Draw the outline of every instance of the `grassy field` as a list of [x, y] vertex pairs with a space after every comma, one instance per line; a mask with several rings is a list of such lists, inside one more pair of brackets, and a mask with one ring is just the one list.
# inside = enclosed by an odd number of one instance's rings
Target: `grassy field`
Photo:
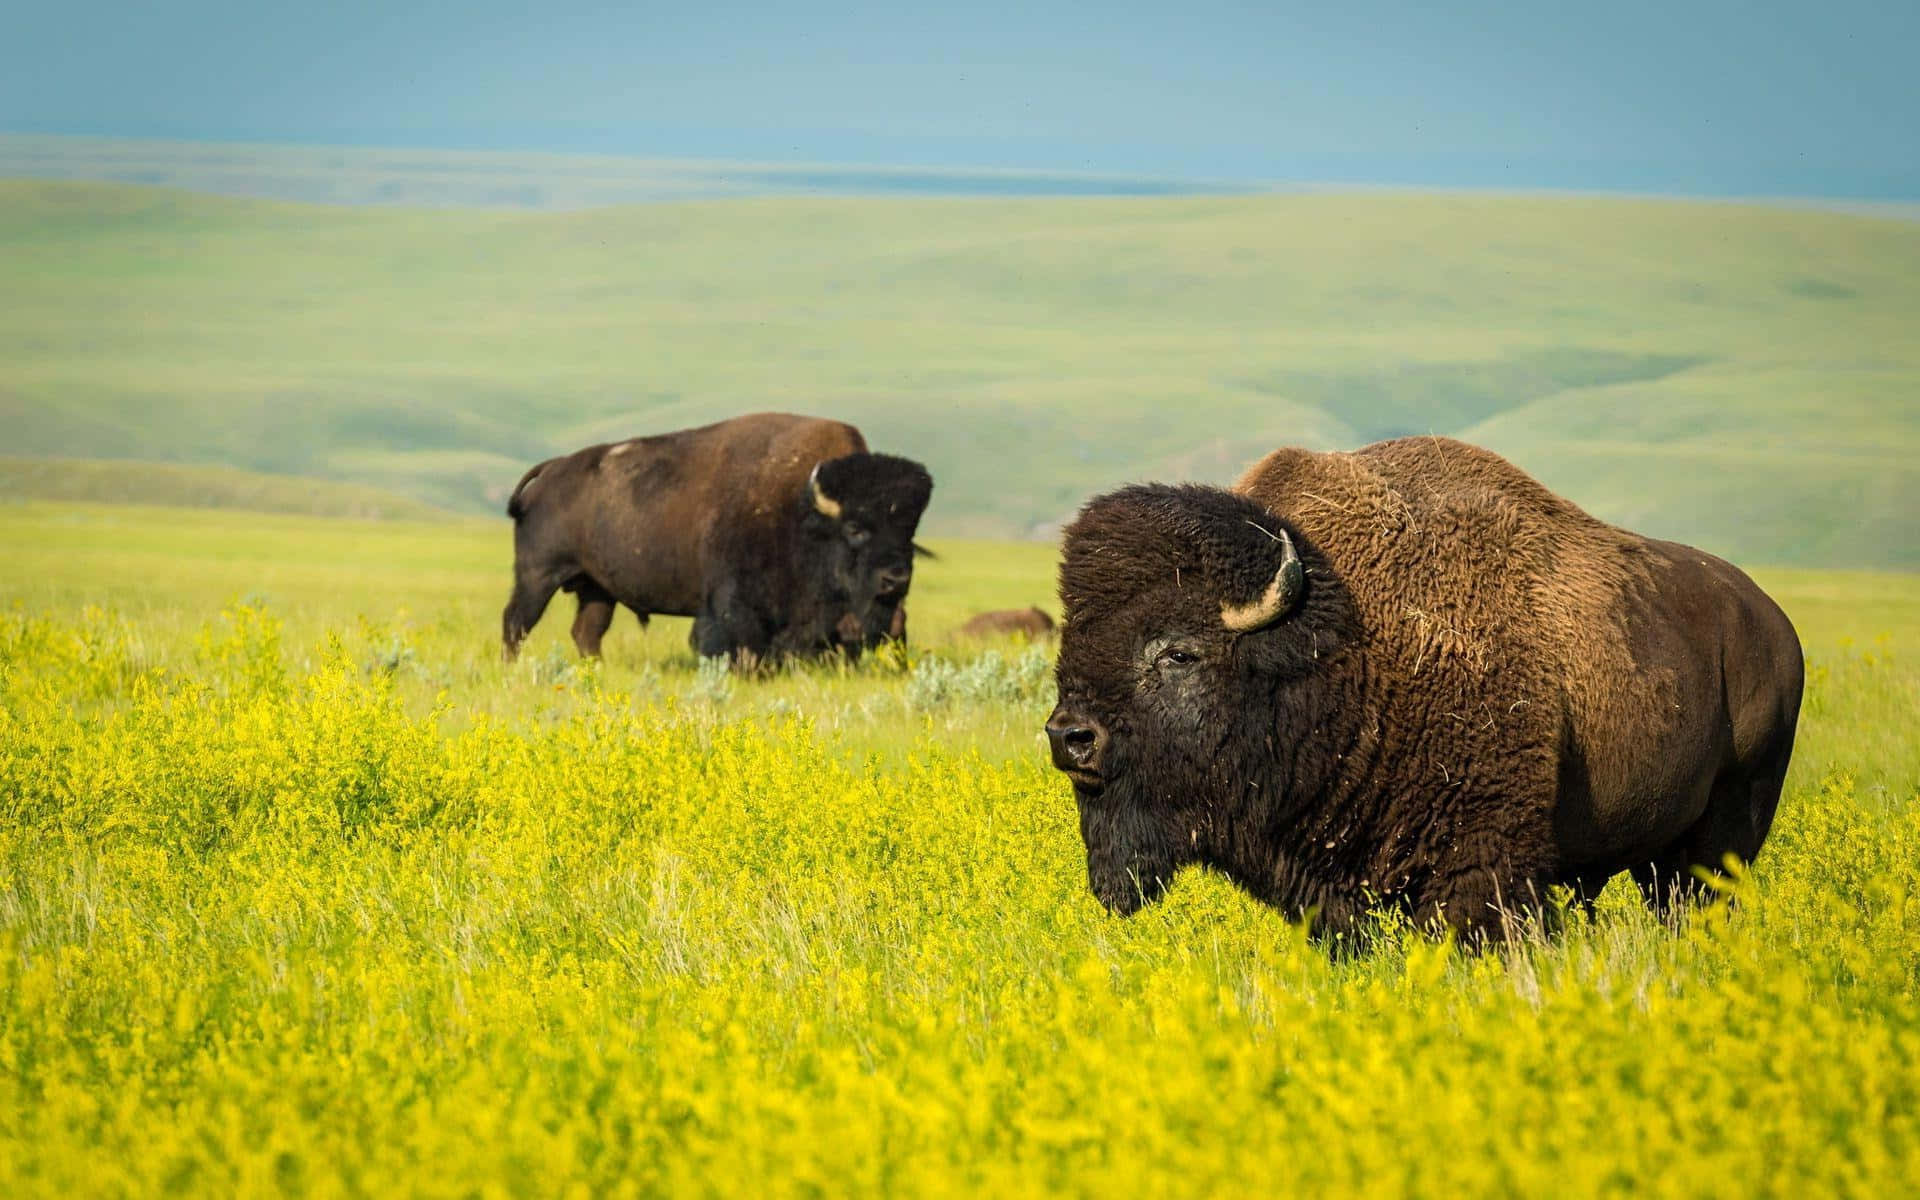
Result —
[[[999, 706], [961, 705], [913, 709], [903, 701], [907, 678], [882, 670], [899, 688], [879, 693], [844, 686], [844, 672], [800, 670], [748, 688], [723, 675], [703, 676], [688, 644], [689, 618], [655, 617], [645, 631], [623, 610], [607, 639], [603, 664], [582, 666], [568, 637], [572, 599], [559, 595], [511, 668], [499, 662], [499, 620], [511, 582], [512, 528], [506, 518], [366, 521], [135, 506], [34, 503], [0, 507], [0, 553], [12, 568], [0, 584], [0, 603], [27, 611], [77, 613], [95, 606], [126, 621], [159, 665], [170, 664], [225, 607], [257, 607], [274, 615], [301, 666], [311, 666], [331, 633], [352, 633], [363, 659], [388, 663], [399, 693], [416, 713], [429, 711], [442, 688], [465, 696], [457, 715], [571, 714], [586, 682], [638, 702], [729, 699], [726, 711], [778, 716], [801, 710], [823, 729], [846, 732], [865, 746], [890, 753], [932, 728], [963, 729], [996, 754], [1007, 752], [999, 739], [1018, 735], [1022, 753], [1040, 737], [1038, 724]], [[986, 607], [1055, 607], [1052, 546], [931, 538], [921, 540], [941, 557], [918, 564], [910, 604], [910, 634], [932, 657], [915, 694], [931, 696], [970, 684], [942, 675], [948, 665], [976, 662], [982, 648], [996, 653], [1002, 669], [976, 668], [975, 690], [1007, 697], [1033, 695], [1050, 682], [1048, 656], [1020, 641], [980, 645], [955, 638], [954, 629]]]
[[11, 453], [219, 464], [373, 485], [469, 512], [495, 511], [527, 463], [583, 444], [769, 408], [852, 418], [877, 445], [925, 459], [939, 480], [928, 528], [951, 536], [1042, 536], [1089, 493], [1132, 478], [1228, 478], [1274, 445], [1349, 446], [1393, 433], [1448, 432], [1493, 446], [1601, 514], [1750, 561], [1827, 566], [1920, 566], [1920, 339], [1920, 222], [1749, 205], [1593, 197], [1383, 193], [1121, 198], [757, 198], [549, 213], [305, 206], [120, 185], [0, 181], [0, 413]]
[[442, 519], [450, 514], [421, 501], [368, 486], [210, 466], [191, 466], [123, 460], [0, 457], [0, 494], [8, 502], [35, 500], [104, 504], [229, 509], [266, 513], [289, 513], [328, 517]]
[[27, 502], [0, 514], [0, 955], [0, 1190], [9, 1195], [194, 1194], [1100, 1194], [1574, 1195], [1902, 1194], [1920, 1164], [1920, 578], [1871, 572], [1761, 571], [1800, 628], [1812, 670], [1799, 750], [1774, 836], [1732, 910], [1716, 905], [1664, 929], [1617, 887], [1561, 937], [1471, 959], [1389, 927], [1367, 955], [1334, 960], [1216, 877], [1188, 872], [1163, 904], [1127, 922], [1105, 916], [1089, 896], [1070, 794], [1045, 765], [1037, 732], [1051, 699], [1045, 647], [961, 644], [950, 632], [974, 608], [1049, 602], [1050, 548], [947, 540], [915, 579], [912, 652], [890, 662], [742, 680], [698, 669], [679, 622], [617, 626], [604, 665], [576, 665], [553, 613], [519, 664], [494, 654], [509, 555], [505, 521], [378, 522]]

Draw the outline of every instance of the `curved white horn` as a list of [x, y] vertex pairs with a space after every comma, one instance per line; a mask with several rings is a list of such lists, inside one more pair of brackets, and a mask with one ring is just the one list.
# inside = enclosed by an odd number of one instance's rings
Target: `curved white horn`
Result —
[[1280, 564], [1263, 594], [1253, 602], [1239, 606], [1223, 604], [1221, 610], [1222, 623], [1230, 632], [1243, 633], [1263, 628], [1278, 620], [1294, 607], [1300, 596], [1304, 583], [1304, 569], [1288, 534], [1282, 529], [1278, 538], [1282, 548]]
[[842, 510], [840, 503], [826, 494], [819, 484], [818, 477], [821, 464], [816, 463], [809, 477], [808, 486], [812, 502], [817, 511], [831, 519], [838, 519]]

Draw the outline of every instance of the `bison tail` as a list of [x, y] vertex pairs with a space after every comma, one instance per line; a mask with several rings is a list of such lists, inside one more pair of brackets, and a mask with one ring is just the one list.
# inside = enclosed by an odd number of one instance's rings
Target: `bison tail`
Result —
[[527, 513], [531, 498], [528, 493], [531, 486], [546, 464], [542, 463], [531, 468], [520, 479], [509, 498], [506, 508], [506, 514], [511, 518], [517, 520]]

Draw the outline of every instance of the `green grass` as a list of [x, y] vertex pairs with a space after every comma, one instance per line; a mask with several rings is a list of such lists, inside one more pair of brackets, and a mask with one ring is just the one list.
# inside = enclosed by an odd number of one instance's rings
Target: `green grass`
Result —
[[1129, 921], [1107, 917], [1087, 894], [1072, 797], [1046, 764], [1038, 728], [1051, 701], [1046, 646], [961, 644], [952, 631], [974, 609], [1051, 602], [1051, 547], [941, 539], [913, 585], [913, 648], [903, 659], [742, 679], [700, 670], [684, 646], [684, 622], [620, 623], [598, 668], [574, 662], [555, 612], [516, 665], [496, 661], [509, 551], [505, 520], [421, 522], [29, 502], [0, 509], [0, 1191], [9, 1194], [1072, 1194], [1241, 1192], [1253, 1179], [1306, 1195], [1899, 1194], [1920, 1164], [1920, 577], [1883, 572], [1760, 571], [1801, 631], [1811, 667], [1798, 751], [1774, 834], [1733, 909], [1709, 907], [1666, 929], [1618, 885], [1560, 936], [1469, 959], [1390, 925], [1367, 954], [1333, 960], [1218, 878], [1188, 871], [1161, 904]]
[[1615, 198], [1385, 193], [1106, 199], [854, 199], [779, 197], [548, 213], [312, 207], [106, 184], [0, 183], [0, 411], [13, 453], [220, 463], [376, 485], [443, 506], [493, 512], [529, 461], [582, 444], [772, 407], [854, 419], [876, 445], [924, 458], [939, 481], [927, 527], [952, 536], [1042, 536], [1091, 493], [1130, 479], [1228, 478], [1275, 445], [1350, 446], [1385, 433], [1450, 432], [1492, 445], [1601, 515], [1756, 563], [1920, 566], [1911, 512], [1920, 509], [1920, 222], [1747, 205]]
[[[645, 631], [623, 609], [606, 640], [604, 663], [595, 670], [579, 666], [568, 633], [573, 601], [558, 595], [513, 666], [499, 663], [499, 619], [511, 582], [511, 525], [503, 518], [369, 521], [133, 506], [28, 503], [0, 507], [0, 552], [11, 568], [0, 581], [0, 608], [73, 613], [95, 607], [132, 621], [163, 662], [225, 608], [242, 603], [273, 612], [307, 663], [331, 631], [353, 631], [362, 660], [391, 662], [401, 693], [422, 712], [444, 688], [465, 694], [464, 713], [571, 712], [586, 680], [640, 700], [706, 699], [713, 681], [703, 680], [688, 642], [689, 619], [656, 616]], [[732, 688], [748, 712], [774, 716], [803, 709], [825, 730], [844, 731], [865, 747], [893, 754], [934, 727], [976, 736], [996, 755], [1037, 742], [1039, 725], [1003, 707], [954, 702], [952, 682], [929, 678], [910, 694], [912, 676], [891, 668], [868, 670], [892, 685], [877, 694], [843, 688], [844, 671], [823, 667], [790, 671], [750, 689]], [[923, 658], [976, 660], [981, 647], [954, 634], [978, 610], [1036, 604], [1056, 611], [1051, 545], [923, 538], [940, 557], [919, 562], [909, 605], [911, 637]], [[990, 647], [1004, 658], [1004, 669], [974, 681], [987, 695], [1011, 685], [1030, 697], [1049, 680], [1022, 639], [1002, 639]]]
[[[26, 502], [0, 507], [0, 551], [13, 568], [0, 577], [0, 603], [64, 610], [98, 604], [125, 613], [201, 621], [234, 601], [251, 598], [275, 609], [300, 636], [363, 616], [386, 621], [406, 612], [472, 631], [474, 638], [497, 651], [499, 613], [511, 586], [512, 525], [505, 517], [365, 520], [144, 506]], [[909, 610], [915, 637], [946, 643], [964, 620], [985, 607], [1054, 606], [1055, 551], [1051, 545], [925, 538], [937, 557], [918, 560]], [[658, 616], [645, 635], [624, 611], [607, 645], [610, 656], [685, 654], [685, 620]], [[570, 599], [560, 595], [528, 645], [530, 652], [565, 643]]]
[[[513, 667], [498, 663], [498, 617], [511, 583], [511, 526], [505, 518], [376, 521], [160, 507], [28, 502], [0, 507], [0, 554], [11, 568], [0, 580], [0, 605], [24, 612], [78, 612], [94, 607], [131, 621], [159, 645], [184, 646], [226, 607], [240, 603], [265, 608], [283, 624], [289, 646], [312, 649], [332, 631], [359, 630], [368, 656], [403, 646], [410, 651], [401, 691], [424, 709], [441, 687], [457, 686], [473, 709], [511, 713], [523, 701], [540, 700], [554, 678], [579, 678], [568, 633], [571, 599], [558, 595]], [[964, 620], [982, 610], [1037, 605], [1058, 614], [1055, 590], [1056, 549], [1051, 544], [928, 538], [938, 557], [918, 563], [908, 610], [915, 654], [964, 663], [980, 653], [981, 646], [956, 634]], [[1775, 568], [1753, 573], [1792, 615], [1812, 662], [1845, 671], [1855, 658], [1920, 633], [1920, 578], [1902, 573]], [[910, 739], [925, 731], [927, 715], [906, 704], [907, 677], [879, 670], [875, 681], [892, 680], [887, 703], [849, 703], [838, 671], [820, 668], [793, 672], [738, 694], [750, 711], [782, 712], [803, 700], [827, 705], [813, 714], [833, 729], [859, 730], [867, 745]], [[697, 661], [687, 643], [688, 619], [656, 616], [645, 631], [623, 610], [607, 638], [604, 664], [591, 675], [613, 690], [687, 691], [698, 683]], [[1920, 781], [1920, 741], [1889, 734], [1898, 745], [1876, 755], [1897, 780]], [[988, 645], [1011, 659], [1023, 652], [1023, 640]], [[995, 738], [1017, 724], [1001, 719], [990, 730]], [[973, 747], [994, 755], [1006, 748], [992, 741]], [[1035, 731], [1045, 715], [1026, 713]], [[1030, 730], [1014, 752], [1026, 753]], [[961, 720], [951, 732], [973, 733]]]
[[411, 498], [367, 486], [238, 470], [226, 467], [104, 460], [0, 457], [0, 494], [9, 502], [33, 500], [123, 505], [241, 509], [254, 512], [379, 519], [443, 519], [450, 514]]

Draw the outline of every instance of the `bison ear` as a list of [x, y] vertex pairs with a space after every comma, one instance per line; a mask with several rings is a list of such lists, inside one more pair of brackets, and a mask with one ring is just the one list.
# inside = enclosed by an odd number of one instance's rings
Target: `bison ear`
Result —
[[939, 560], [939, 556], [935, 552], [916, 541], [912, 543], [912, 549], [915, 556], [932, 560]]
[[841, 505], [824, 491], [818, 479], [821, 463], [816, 463], [808, 479], [808, 488], [813, 507], [822, 514], [830, 519], [838, 519], [842, 511]]
[[1279, 561], [1267, 586], [1261, 595], [1248, 604], [1234, 605], [1229, 601], [1221, 606], [1221, 620], [1226, 629], [1235, 633], [1248, 633], [1267, 627], [1280, 619], [1293, 609], [1298, 602], [1304, 586], [1304, 568], [1286, 531], [1282, 529], [1274, 539], [1279, 547]]

